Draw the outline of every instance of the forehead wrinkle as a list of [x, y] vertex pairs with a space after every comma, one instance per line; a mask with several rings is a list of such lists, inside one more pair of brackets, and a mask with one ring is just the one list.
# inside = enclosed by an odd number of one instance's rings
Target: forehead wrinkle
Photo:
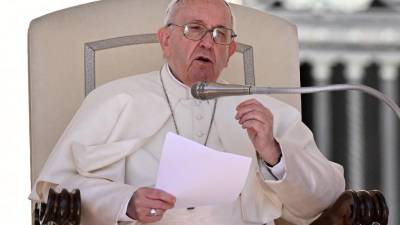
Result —
[[[178, 13], [183, 8], [188, 7], [190, 12], [191, 11], [196, 12], [196, 10], [194, 9], [190, 10], [190, 8], [193, 8], [193, 3], [198, 3], [199, 1], [203, 1], [201, 2], [207, 4], [212, 4], [217, 5], [218, 2], [215, 0], [178, 0], [175, 4], [170, 10], [171, 10], [170, 15], [171, 13], [170, 20], [175, 20], [178, 15], [182, 15]], [[223, 19], [228, 22], [226, 23], [228, 24], [218, 24], [217, 26], [223, 25], [224, 26], [228, 26], [226, 27], [232, 28], [233, 24], [233, 16], [231, 11], [230, 8], [225, 1], [222, 1], [224, 5], [225, 8], [226, 18]], [[197, 21], [201, 21], [205, 23], [205, 21], [196, 18], [192, 21], [196, 20]], [[210, 16], [211, 15], [207, 14], [207, 18], [209, 21]], [[172, 21], [167, 21], [170, 22]]]

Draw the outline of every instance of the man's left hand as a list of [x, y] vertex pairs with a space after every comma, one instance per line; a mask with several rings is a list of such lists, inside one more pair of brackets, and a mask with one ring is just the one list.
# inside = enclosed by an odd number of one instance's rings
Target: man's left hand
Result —
[[273, 116], [270, 110], [263, 105], [258, 101], [254, 99], [250, 99], [243, 102], [238, 105], [236, 109], [237, 113], [235, 117], [242, 126], [242, 128], [247, 130], [247, 133], [256, 150], [264, 161], [271, 165], [274, 165], [279, 162], [279, 159], [281, 152], [279, 145], [276, 141], [273, 136]]

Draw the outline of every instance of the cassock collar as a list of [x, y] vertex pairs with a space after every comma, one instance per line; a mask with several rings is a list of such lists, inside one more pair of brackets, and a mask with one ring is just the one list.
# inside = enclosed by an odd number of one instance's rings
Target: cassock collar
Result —
[[[189, 87], [177, 79], [172, 73], [170, 69], [168, 64], [165, 64], [162, 69], [161, 74], [165, 87], [168, 97], [171, 103], [173, 110], [179, 102], [185, 105], [190, 106], [197, 105], [195, 106], [203, 105], [207, 105], [210, 107], [214, 105], [215, 99], [209, 100], [202, 100], [196, 99], [192, 96], [191, 91], [191, 87]], [[227, 83], [220, 78], [216, 81], [218, 82]]]
[[169, 97], [173, 101], [185, 100], [194, 99], [192, 95], [191, 94], [191, 88], [187, 86], [177, 79], [172, 73], [170, 69], [168, 64], [164, 64], [164, 65], [161, 71], [161, 75], [165, 86], [165, 88]]

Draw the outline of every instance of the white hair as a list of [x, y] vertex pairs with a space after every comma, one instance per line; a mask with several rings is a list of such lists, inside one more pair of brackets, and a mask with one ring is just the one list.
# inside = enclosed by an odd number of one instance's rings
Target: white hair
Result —
[[[166, 26], [172, 21], [170, 21], [174, 11], [177, 3], [184, 0], [171, 0], [171, 1], [168, 5], [166, 9], [166, 13], [164, 19], [164, 25]], [[224, 0], [225, 5], [226, 5], [229, 10], [231, 16], [232, 26], [233, 26], [232, 29], [234, 28], [234, 18], [233, 12], [230, 5]]]

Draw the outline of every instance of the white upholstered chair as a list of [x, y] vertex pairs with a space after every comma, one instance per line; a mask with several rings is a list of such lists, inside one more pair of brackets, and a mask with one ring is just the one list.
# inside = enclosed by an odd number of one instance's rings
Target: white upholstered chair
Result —
[[[103, 0], [62, 10], [37, 18], [31, 22], [28, 35], [29, 43], [29, 79], [31, 154], [31, 180], [33, 184], [53, 147], [87, 93], [97, 86], [118, 78], [159, 69], [163, 63], [161, 51], [154, 34], [163, 24], [164, 11], [169, 0]], [[238, 49], [223, 74], [223, 78], [233, 83], [243, 83], [267, 86], [299, 86], [298, 45], [296, 27], [281, 19], [256, 10], [237, 5], [231, 5], [236, 19], [235, 30], [237, 34]], [[300, 109], [300, 97], [295, 95], [276, 96]]]

